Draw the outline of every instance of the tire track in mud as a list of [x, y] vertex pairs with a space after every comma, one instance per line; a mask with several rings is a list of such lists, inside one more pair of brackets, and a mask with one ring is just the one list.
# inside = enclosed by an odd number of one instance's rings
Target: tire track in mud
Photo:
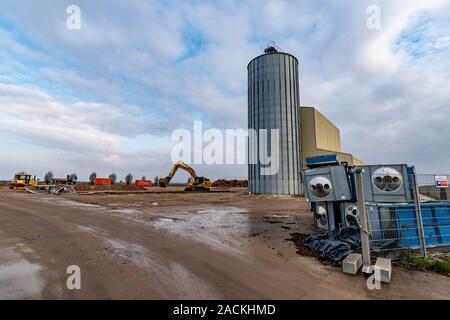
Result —
[[[73, 224], [63, 215], [46, 213], [43, 219], [40, 213], [32, 212], [34, 205], [31, 207], [24, 207], [20, 210], [20, 214], [16, 214], [13, 225], [21, 225], [25, 226], [31, 222], [35, 227], [31, 230], [26, 227], [26, 233], [32, 232], [39, 239], [42, 241], [57, 237], [61, 230], [72, 230], [64, 233], [64, 241], [67, 242], [69, 235], [78, 238], [77, 242], [84, 242], [79, 237], [80, 233], [85, 234], [90, 238], [94, 238], [100, 244], [109, 248], [114, 253], [106, 253], [105, 256], [119, 257], [131, 262], [137, 267], [145, 271], [145, 282], [153, 282], [153, 287], [156, 287], [159, 296], [163, 296], [166, 298], [191, 298], [206, 297], [208, 294], [201, 294], [208, 286], [202, 281], [195, 277], [188, 271], [179, 264], [176, 270], [178, 274], [171, 268], [170, 261], [164, 261], [148, 249], [140, 245], [121, 240], [104, 229], [96, 226], [84, 226], [80, 220]], [[92, 251], [91, 254], [80, 254], [86, 263], [91, 264], [93, 260], [98, 260], [98, 258], [92, 258]], [[61, 272], [55, 277], [61, 279], [65, 286], [66, 273]], [[84, 283], [89, 283], [97, 288], [101, 288], [100, 282], [93, 283], [92, 279], [88, 279]], [[64, 288], [59, 287], [53, 290], [67, 297]], [[94, 274], [98, 272], [91, 272], [83, 265], [82, 270], [83, 277], [88, 273]], [[58, 264], [60, 257], [52, 255], [50, 260]], [[17, 211], [16, 206], [4, 204], [3, 206]], [[75, 250], [76, 246], [71, 243], [67, 243], [71, 250]], [[94, 210], [97, 212], [102, 212], [101, 207]], [[108, 296], [105, 292], [101, 292], [102, 297]], [[215, 295], [210, 289], [210, 297]], [[42, 257], [35, 257], [36, 260], [42, 260]], [[53, 251], [46, 249], [47, 254]], [[54, 269], [51, 265], [49, 269]], [[181, 269], [185, 273], [180, 273]], [[197, 281], [201, 285], [196, 285]], [[90, 291], [88, 287], [85, 291]], [[48, 292], [48, 296], [53, 295]], [[72, 294], [72, 299], [76, 296]], [[82, 251], [81, 248], [76, 251]], [[58, 224], [58, 228], [54, 227]]]
[[[152, 226], [150, 212], [147, 219], [129, 219], [114, 213], [108, 205], [109, 197], [101, 198], [105, 206], [84, 204], [55, 197], [39, 197], [0, 190], [0, 248], [16, 247], [27, 260], [41, 265], [47, 284], [42, 296], [46, 298], [127, 299], [211, 298], [238, 299], [295, 299], [299, 298], [320, 299], [326, 298], [333, 299], [342, 297], [343, 292], [348, 299], [381, 298], [425, 298], [448, 297], [448, 284], [443, 277], [398, 271], [392, 284], [381, 292], [368, 294], [360, 277], [349, 277], [336, 270], [323, 267], [313, 260], [305, 257], [280, 257], [267, 246], [275, 247], [274, 240], [252, 241], [236, 237], [237, 244], [244, 246], [245, 254], [238, 254], [220, 249], [197, 235], [200, 227], [191, 228], [192, 220], [188, 220], [197, 212], [187, 212], [185, 219], [187, 225], [183, 232], [176, 230], [172, 232]], [[179, 204], [173, 207], [148, 211], [163, 211], [169, 219], [187, 207], [192, 208], [206, 206], [222, 209], [224, 204], [212, 204], [214, 199], [205, 200], [205, 204], [193, 205], [186, 195], [183, 203], [166, 194], [167, 200]], [[69, 292], [65, 289], [66, 267], [79, 261], [82, 268], [82, 290], [78, 292]], [[245, 218], [252, 219], [263, 229], [280, 229], [277, 224], [259, 225], [267, 209], [265, 203], [250, 199], [244, 201], [250, 212]], [[216, 237], [222, 240], [221, 230], [215, 231], [214, 226], [218, 223], [238, 229], [234, 220], [218, 222], [214, 212], [212, 221], [202, 221], [209, 214], [204, 212], [197, 216], [207, 232], [216, 232]], [[234, 202], [229, 207], [240, 207], [242, 203]], [[271, 213], [279, 209], [273, 204]], [[125, 208], [129, 200], [123, 199]], [[18, 290], [12, 294], [22, 294]], [[113, 197], [115, 201], [123, 198]]]
[[[176, 298], [204, 296], [204, 292], [212, 291], [211, 297], [237, 298], [236, 296], [259, 298], [270, 297], [268, 288], [265, 293], [256, 291], [252, 286], [256, 283], [253, 277], [243, 279], [238, 271], [240, 265], [247, 267], [251, 265], [242, 257], [234, 262], [230, 255], [222, 251], [218, 251], [202, 243], [180, 238], [175, 234], [157, 230], [141, 223], [135, 222], [123, 224], [123, 218], [109, 215], [98, 208], [92, 211], [70, 208], [57, 204], [53, 205], [47, 204], [45, 213], [31, 213], [36, 206], [32, 198], [27, 198], [31, 201], [23, 208], [27, 216], [43, 216], [42, 220], [49, 225], [49, 221], [60, 229], [73, 230], [75, 225], [89, 225], [91, 229], [102, 226], [108, 226], [108, 238], [119, 239], [125, 234], [128, 242], [138, 244], [152, 251], [148, 254], [142, 252], [141, 257], [135, 257], [135, 261], [143, 261], [150, 270], [143, 274], [141, 272], [138, 282], [132, 289], [137, 290], [142, 286], [147, 285], [147, 289], [142, 289], [145, 293], [142, 297]], [[98, 283], [89, 287], [89, 291], [95, 292], [104, 297], [114, 297], [118, 294], [107, 295], [107, 291], [111, 294], [111, 286], [106, 279], [99, 277]], [[70, 236], [80, 242], [91, 242], [92, 238], [104, 245], [104, 240], [92, 236], [79, 238], [79, 233], [75, 232]], [[78, 257], [92, 255], [92, 251], [83, 246], [79, 251]], [[173, 270], [170, 263], [176, 263], [183, 266], [186, 271]], [[95, 270], [98, 266], [94, 264], [93, 274], [104, 272], [102, 268]], [[77, 248], [69, 242], [64, 239], [65, 244], [72, 248]], [[60, 261], [59, 255], [49, 257]], [[130, 298], [130, 287], [126, 292]], [[98, 293], [100, 287], [104, 292]], [[148, 286], [147, 281], [153, 284]], [[65, 279], [65, 274], [60, 277]]]
[[180, 289], [184, 295], [179, 298], [186, 299], [219, 299], [221, 298], [216, 289], [211, 284], [192, 273], [180, 264], [176, 263], [172, 263], [171, 268], [174, 275], [174, 279], [179, 285]]
[[[42, 273], [46, 282], [45, 288], [41, 294], [43, 298], [53, 298], [61, 295], [69, 299], [75, 298], [78, 292], [65, 289], [67, 276], [65, 272], [67, 267], [76, 259], [71, 256], [71, 252], [77, 252], [82, 251], [78, 245], [79, 241], [75, 240], [73, 231], [66, 232], [65, 230], [70, 230], [67, 225], [54, 223], [36, 213], [37, 208], [24, 203], [19, 207], [14, 204], [8, 204], [4, 198], [0, 205], [0, 215], [8, 215], [8, 223], [11, 227], [3, 231], [13, 241], [22, 241], [17, 244], [33, 249], [24, 253], [22, 249], [22, 254], [26, 259], [43, 267]], [[98, 288], [97, 292], [102, 296], [107, 296], [107, 292], [102, 290], [101, 283], [97, 281], [95, 277], [90, 277], [89, 267], [83, 267], [85, 276], [92, 284]], [[63, 249], [57, 246], [59, 239], [64, 239], [65, 245]], [[45, 241], [45, 247], [41, 247], [38, 243]], [[22, 236], [17, 240], [17, 230]], [[68, 251], [65, 247], [71, 248]], [[8, 208], [8, 212], [3, 209]], [[66, 264], [61, 262], [66, 260]], [[20, 273], [16, 276], [20, 277]], [[30, 237], [27, 236], [31, 233]]]

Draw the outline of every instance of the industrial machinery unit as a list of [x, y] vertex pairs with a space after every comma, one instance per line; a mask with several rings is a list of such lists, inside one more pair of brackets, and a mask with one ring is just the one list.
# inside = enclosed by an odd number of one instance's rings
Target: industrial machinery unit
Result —
[[[255, 194], [272, 194], [299, 195], [303, 193], [299, 178], [299, 173], [302, 167], [301, 154], [299, 111], [300, 103], [298, 65], [298, 59], [290, 54], [281, 52], [275, 44], [271, 44], [265, 49], [265, 53], [253, 59], [248, 65], [248, 127], [250, 131], [256, 132], [255, 136], [249, 135], [249, 159], [254, 159], [253, 163], [249, 160], [248, 170], [249, 184], [249, 192]], [[261, 147], [271, 151], [271, 129], [277, 129], [279, 133], [279, 147], [276, 151], [278, 169], [276, 173], [268, 175], [263, 172], [266, 165], [260, 162]], [[267, 143], [262, 142], [261, 135], [266, 135]]]
[[357, 166], [364, 170], [364, 189], [365, 193], [364, 197], [366, 202], [397, 203], [404, 203], [413, 201], [413, 186], [408, 171], [408, 166], [405, 164], [394, 164], [392, 165], [371, 165]]
[[77, 184], [78, 177], [74, 174], [70, 175], [66, 175], [66, 178], [53, 178], [51, 179], [49, 184], [62, 185], [73, 185]]
[[305, 175], [307, 190], [310, 199], [318, 201], [347, 201], [352, 200], [352, 197], [347, 170], [347, 167], [343, 166], [333, 166], [331, 167], [326, 167], [306, 170]]
[[305, 192], [307, 197], [311, 204], [311, 208], [314, 213], [315, 223], [318, 228], [332, 232], [338, 229], [340, 225], [344, 223], [341, 212], [342, 212], [341, 204], [354, 199], [351, 188], [349, 170], [347, 166], [331, 166], [329, 167], [321, 167], [313, 169], [308, 169], [303, 172], [303, 178], [305, 182]]
[[13, 188], [19, 187], [34, 186], [38, 185], [38, 182], [35, 175], [32, 179], [32, 175], [24, 172], [22, 172], [15, 175], [10, 185], [10, 189], [15, 189]]
[[212, 182], [208, 178], [202, 177], [198, 177], [194, 169], [188, 165], [180, 161], [175, 163], [167, 177], [159, 179], [159, 186], [163, 188], [167, 187], [173, 177], [179, 169], [181, 169], [189, 173], [191, 177], [189, 184], [185, 191], [209, 191], [212, 186]]
[[[343, 227], [359, 226], [359, 215], [357, 205], [358, 200], [356, 195], [354, 175], [351, 169], [356, 167], [351, 167], [344, 165], [322, 166], [316, 161], [318, 165], [316, 168], [304, 170], [302, 175], [305, 182], [305, 191], [315, 217], [316, 227], [332, 232]], [[414, 200], [414, 181], [409, 174], [412, 170], [406, 164], [396, 164], [392, 165], [372, 165], [356, 166], [365, 170], [363, 175], [364, 181], [363, 185], [364, 191], [365, 201], [371, 203], [407, 203]]]

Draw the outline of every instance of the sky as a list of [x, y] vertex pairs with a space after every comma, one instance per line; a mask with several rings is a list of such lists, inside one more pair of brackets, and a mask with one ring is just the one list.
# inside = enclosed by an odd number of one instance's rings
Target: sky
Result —
[[[370, 163], [405, 163], [416, 165], [418, 173], [450, 173], [450, 0], [406, 1], [363, 0], [321, 1], [248, 0], [244, 1], [148, 1], [0, 0], [0, 179], [9, 179], [18, 171], [25, 170], [41, 177], [50, 169], [58, 177], [74, 172], [84, 181], [93, 170], [101, 177], [115, 172], [121, 180], [129, 171], [136, 177], [165, 176], [171, 166], [172, 132], [181, 127], [192, 131], [194, 121], [202, 121], [205, 128], [230, 129], [247, 127], [247, 63], [262, 52], [268, 42], [275, 41], [283, 51], [293, 54], [299, 59], [301, 105], [315, 107], [340, 128], [343, 149]], [[247, 178], [246, 165], [198, 165], [199, 174], [213, 178]], [[81, 29], [67, 29], [67, 9], [71, 4], [80, 7]], [[367, 9], [374, 4], [380, 9], [379, 28], [369, 28], [367, 23], [373, 12]]]

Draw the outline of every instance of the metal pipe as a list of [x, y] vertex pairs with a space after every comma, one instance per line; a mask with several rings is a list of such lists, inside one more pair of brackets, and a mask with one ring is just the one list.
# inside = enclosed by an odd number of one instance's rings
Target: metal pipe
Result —
[[354, 171], [356, 176], [355, 180], [358, 204], [358, 212], [359, 210], [361, 244], [363, 261], [362, 271], [365, 273], [371, 273], [372, 270], [371, 265], [371, 258], [369, 237], [366, 211], [365, 202], [363, 182], [363, 176], [364, 170], [361, 168], [356, 168]]
[[414, 186], [413, 190], [414, 196], [416, 218], [418, 223], [419, 241], [420, 239], [421, 252], [424, 257], [427, 257], [427, 253], [425, 240], [424, 235], [424, 230], [422, 217], [422, 213], [420, 203], [420, 196], [417, 179], [415, 166], [414, 168], [413, 166], [413, 178]]

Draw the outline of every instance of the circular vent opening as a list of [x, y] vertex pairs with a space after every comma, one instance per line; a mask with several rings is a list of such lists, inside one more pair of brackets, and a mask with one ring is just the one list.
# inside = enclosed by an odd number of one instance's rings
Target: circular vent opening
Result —
[[379, 190], [387, 192], [393, 192], [399, 190], [403, 184], [403, 180], [402, 176], [399, 171], [393, 168], [389, 167], [381, 167], [376, 170], [373, 174], [372, 179], [373, 183]]
[[331, 194], [332, 190], [332, 185], [330, 181], [326, 178], [321, 176], [317, 177], [314, 177], [314, 178], [310, 180], [309, 187], [311, 194], [318, 198], [325, 198], [329, 196]]

